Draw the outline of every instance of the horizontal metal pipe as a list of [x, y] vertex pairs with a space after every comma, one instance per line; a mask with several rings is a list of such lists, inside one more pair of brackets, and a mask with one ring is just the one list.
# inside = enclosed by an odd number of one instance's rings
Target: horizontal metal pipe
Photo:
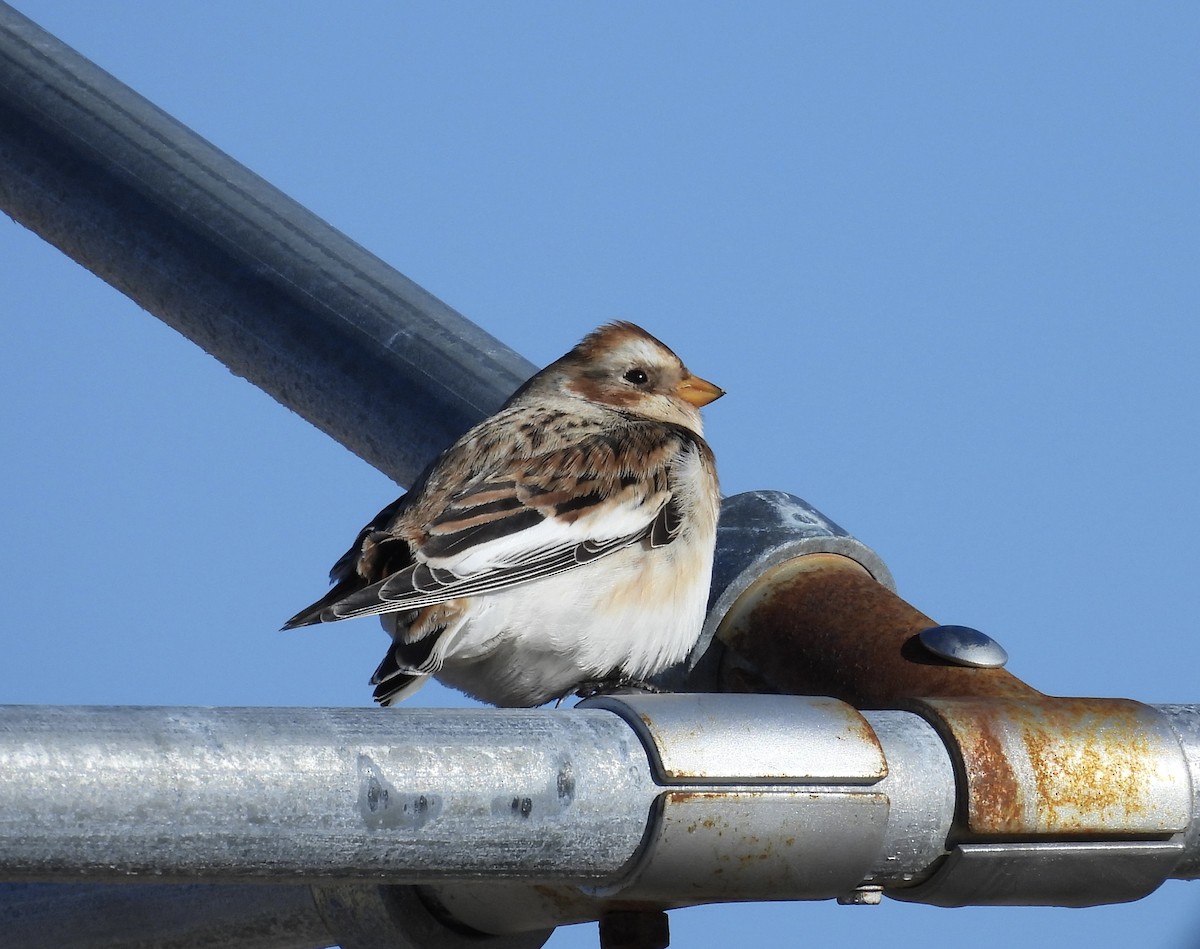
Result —
[[392, 883], [453, 879], [598, 882], [616, 877], [636, 852], [646, 831], [647, 815], [657, 792], [642, 745], [617, 717], [602, 711], [404, 710], [395, 715], [367, 709], [299, 709], [115, 708], [8, 706], [0, 708], [0, 877], [7, 880], [188, 881], [385, 880]]
[[[417, 916], [440, 948], [461, 926], [503, 939], [496, 947], [536, 945], [555, 925], [602, 917], [612, 906], [685, 905], [731, 898], [818, 898], [849, 893], [865, 878], [902, 882], [920, 876], [937, 858], [953, 811], [953, 780], [946, 751], [928, 725], [910, 712], [872, 713], [871, 723], [835, 700], [773, 696], [658, 695], [602, 698], [596, 707], [555, 711], [220, 709], [0, 707], [0, 878], [26, 880], [90, 879], [94, 886], [10, 886], [0, 891], [0, 916], [27, 927], [48, 913], [58, 912], [53, 945], [83, 949], [105, 945], [83, 921], [107, 905], [130, 925], [113, 924], [132, 941], [144, 916], [147, 943], [202, 948], [222, 944], [306, 947], [344, 933], [412, 927]], [[208, 906], [201, 887], [161, 885], [161, 881], [322, 880], [318, 888], [215, 886]], [[146, 887], [102, 885], [115, 880], [146, 882]], [[382, 888], [346, 881], [387, 880]]]
[[438, 451], [502, 402], [535, 369], [529, 362], [4, 3], [0, 3], [0, 208], [351, 450], [402, 484], [407, 484]]
[[[593, 707], [566, 710], [268, 709], [0, 706], [0, 879], [30, 881], [83, 877], [96, 882], [156, 881], [509, 882], [579, 885], [635, 898], [654, 890], [664, 902], [702, 902], [735, 893], [811, 898], [850, 891], [865, 877], [900, 883], [921, 875], [937, 859], [953, 813], [953, 777], [946, 749], [926, 722], [911, 713], [871, 713], [873, 725], [844, 703], [818, 698], [734, 695], [655, 695], [600, 698]], [[689, 886], [676, 882], [681, 867], [699, 871], [692, 847], [714, 847], [755, 870]], [[737, 823], [708, 843], [687, 826], [690, 820]], [[793, 844], [749, 860], [788, 821]], [[841, 849], [824, 849], [824, 834], [840, 833]]]
[[[945, 905], [998, 902], [1080, 905], [1137, 898], [1172, 876], [1188, 879], [1197, 872], [1196, 806], [1178, 802], [1179, 767], [1200, 771], [1200, 707], [1144, 707], [1147, 718], [1114, 753], [1114, 767], [1156, 735], [1154, 774], [1145, 779], [1176, 800], [1170, 814], [1130, 813], [1128, 827], [1106, 811], [1104, 832], [1072, 838], [964, 834], [968, 787], [954, 776], [968, 731], [940, 732], [912, 711], [858, 712], [834, 700], [784, 696], [680, 695], [605, 697], [594, 707], [558, 711], [0, 708], [0, 879], [147, 881], [149, 887], [8, 887], [0, 891], [0, 922], [59, 911], [64, 918], [128, 906], [191, 933], [179, 946], [209, 947], [240, 926], [307, 948], [317, 927], [308, 899], [331, 930], [366, 913], [364, 925], [389, 927], [421, 910], [427, 930], [441, 932], [442, 920], [489, 934], [520, 934], [600, 916], [610, 908], [679, 906], [729, 899], [876, 899], [880, 889], [900, 898]], [[321, 881], [319, 889], [212, 887], [209, 906], [201, 888], [153, 885], [166, 880]], [[103, 945], [62, 939], [62, 947]]]

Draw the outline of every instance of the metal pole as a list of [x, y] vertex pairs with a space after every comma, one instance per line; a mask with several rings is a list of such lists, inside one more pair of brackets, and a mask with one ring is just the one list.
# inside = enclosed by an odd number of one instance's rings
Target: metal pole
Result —
[[[317, 928], [308, 898], [338, 941], [354, 944], [340, 933], [394, 927], [421, 946], [448, 946], [455, 931], [543, 938], [547, 929], [637, 907], [658, 909], [730, 900], [838, 898], [847, 903], [876, 903], [881, 894], [938, 905], [1013, 904], [1091, 905], [1140, 898], [1169, 878], [1193, 878], [1200, 866], [1200, 814], [1190, 776], [1200, 768], [1200, 707], [1115, 705], [1113, 700], [1061, 699], [1077, 716], [1061, 723], [1044, 718], [1045, 705], [1005, 699], [927, 700], [923, 713], [884, 710], [861, 713], [834, 699], [754, 695], [635, 695], [602, 697], [573, 710], [523, 711], [75, 708], [0, 708], [0, 879], [149, 882], [141, 909], [192, 933], [185, 945], [205, 946], [253, 917], [261, 931], [276, 933], [297, 913], [297, 947]], [[34, 919], [54, 901], [63, 918], [95, 911], [96, 900], [121, 900], [120, 889], [9, 887], [0, 918]], [[214, 889], [208, 905], [198, 890], [161, 887], [167, 881], [309, 881], [315, 888]], [[1022, 808], [995, 812], [996, 787], [979, 787], [990, 772], [1005, 776]], [[100, 946], [83, 926], [70, 946]], [[1023, 741], [1051, 756], [1040, 765]], [[992, 771], [977, 770], [988, 743]], [[971, 729], [972, 717], [987, 716], [987, 728]], [[1041, 716], [1042, 734], [1027, 731]]]
[[[926, 742], [897, 741], [891, 773], [923, 775], [907, 793], [924, 802], [917, 820], [930, 822], [922, 833], [906, 826], [903, 839], [925, 841], [920, 847], [893, 847], [886, 831], [888, 772], [880, 739], [856, 710], [834, 700], [779, 696], [666, 695], [595, 700], [592, 707], [567, 710], [491, 710], [247, 709], [0, 706], [0, 877], [18, 881], [60, 880], [184, 882], [512, 882], [609, 887], [623, 884], [634, 863], [645, 862], [650, 829], [659, 823], [659, 862], [643, 866], [634, 892], [681, 904], [742, 894], [839, 895], [875, 871], [921, 875], [937, 856], [950, 819], [953, 778], [946, 754], [930, 727], [911, 714], [902, 717]], [[669, 822], [733, 806], [721, 819], [726, 823], [749, 799], [686, 795], [700, 786], [773, 793], [719, 847], [736, 848], [740, 839], [767, 838], [790, 824], [795, 840], [828, 842], [828, 850], [757, 860], [752, 870], [714, 876], [687, 848], [707, 835], [671, 832]], [[681, 799], [679, 817], [669, 808], [656, 817], [664, 787]], [[750, 728], [763, 744], [756, 752], [745, 748]], [[945, 762], [940, 770], [930, 762], [930, 748]], [[637, 733], [651, 719], [660, 731]]]
[[481, 878], [587, 882], [610, 880], [627, 864], [642, 840], [656, 790], [642, 747], [621, 720], [604, 711], [574, 712], [406, 709], [393, 716], [369, 709], [244, 709], [8, 706], [0, 710], [0, 874], [10, 880], [123, 882], [141, 877], [159, 882], [426, 881]]
[[[102, 947], [86, 916], [107, 902], [113, 913], [129, 902], [155, 921], [132, 944], [185, 946], [250, 945], [263, 933], [289, 932], [270, 947], [312, 946], [311, 898], [332, 940], [350, 949], [390, 945], [443, 949], [479, 944], [480, 933], [497, 949], [526, 949], [541, 944], [555, 924], [593, 919], [646, 900], [659, 907], [748, 898], [826, 898], [854, 891], [864, 877], [917, 878], [938, 856], [953, 810], [952, 773], [946, 752], [929, 726], [907, 712], [874, 728], [854, 710], [834, 700], [776, 696], [652, 696], [597, 699], [593, 707], [562, 711], [277, 709], [0, 708], [0, 879], [148, 882], [144, 896], [120, 892], [143, 887], [18, 887], [0, 891], [0, 921], [25, 934], [21, 946]], [[163, 880], [320, 880], [307, 897], [286, 887], [214, 888], [211, 900], [161, 885]], [[58, 912], [51, 943], [30, 921]], [[300, 904], [302, 926], [286, 924]], [[690, 736], [680, 729], [688, 722], [702, 723]], [[165, 939], [163, 925], [185, 935]]]
[[535, 369], [529, 362], [5, 4], [0, 3], [0, 208], [351, 450], [402, 484], [409, 484], [430, 458], [502, 402]]

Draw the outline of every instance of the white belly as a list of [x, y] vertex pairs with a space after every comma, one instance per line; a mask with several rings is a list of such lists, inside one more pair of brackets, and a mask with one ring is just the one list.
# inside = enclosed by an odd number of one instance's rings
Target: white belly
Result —
[[636, 547], [533, 584], [473, 599], [470, 618], [447, 647], [438, 679], [484, 701], [507, 706], [538, 705], [563, 695], [581, 681], [620, 676], [640, 681], [684, 659], [698, 637], [703, 621], [711, 570], [711, 547], [685, 537], [657, 551]]

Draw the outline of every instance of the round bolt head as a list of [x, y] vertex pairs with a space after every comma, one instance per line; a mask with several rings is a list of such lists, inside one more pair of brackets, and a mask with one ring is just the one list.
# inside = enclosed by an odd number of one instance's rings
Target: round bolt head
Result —
[[1002, 668], [1008, 660], [1008, 655], [1002, 646], [985, 633], [971, 627], [952, 625], [941, 625], [922, 630], [918, 635], [918, 639], [927, 650], [946, 661], [962, 666], [982, 668]]

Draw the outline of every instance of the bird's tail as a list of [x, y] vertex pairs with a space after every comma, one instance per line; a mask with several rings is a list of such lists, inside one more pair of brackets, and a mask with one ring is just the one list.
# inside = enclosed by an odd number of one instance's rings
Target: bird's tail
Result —
[[349, 584], [342, 582], [333, 586], [327, 594], [320, 599], [306, 607], [285, 622], [280, 630], [289, 630], [328, 621], [339, 617], [323, 615], [330, 606], [347, 596]]
[[[390, 706], [406, 698], [420, 688], [429, 677], [430, 672], [423, 672], [418, 669], [422, 662], [427, 661], [437, 637], [430, 637], [417, 643], [393, 642], [384, 658], [370, 679], [370, 683], [375, 686], [373, 697], [381, 706]], [[425, 655], [417, 654], [418, 650]]]

